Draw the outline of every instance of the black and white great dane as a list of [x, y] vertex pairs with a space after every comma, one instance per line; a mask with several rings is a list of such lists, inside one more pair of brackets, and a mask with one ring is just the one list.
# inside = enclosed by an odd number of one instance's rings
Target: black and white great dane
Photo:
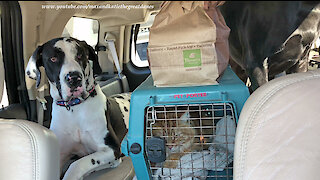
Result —
[[121, 162], [121, 155], [120, 144], [127, 132], [129, 115], [130, 94], [122, 94], [112, 97], [106, 97], [101, 90], [94, 79], [93, 70], [89, 62], [89, 58], [94, 52], [92, 48], [83, 41], [72, 38], [57, 38], [49, 41], [36, 49], [29, 60], [26, 70], [27, 75], [31, 78], [37, 80], [36, 86], [39, 87], [41, 75], [39, 67], [43, 66], [49, 80], [50, 88], [50, 94], [53, 98], [52, 113], [52, 118], [50, 128], [55, 134], [58, 139], [60, 147], [60, 170], [64, 165], [72, 156], [77, 155], [83, 158], [72, 163], [62, 179], [81, 179], [90, 173], [101, 169], [118, 166]]
[[253, 91], [279, 74], [285, 71], [287, 73], [305, 72], [308, 68], [308, 56], [313, 43], [317, 40], [320, 34], [320, 5], [319, 1], [226, 1], [226, 3], [219, 7], [229, 28], [231, 29], [229, 38], [230, 52], [233, 61], [230, 61], [231, 66], [236, 73], [245, 82], [249, 76], [251, 83], [251, 90]]

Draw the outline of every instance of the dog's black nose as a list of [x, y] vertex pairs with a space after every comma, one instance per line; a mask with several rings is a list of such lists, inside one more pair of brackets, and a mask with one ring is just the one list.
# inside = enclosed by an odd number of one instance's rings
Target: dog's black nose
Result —
[[81, 87], [82, 83], [82, 76], [80, 72], [75, 71], [68, 73], [65, 77], [65, 79], [67, 83], [71, 88], [80, 87]]

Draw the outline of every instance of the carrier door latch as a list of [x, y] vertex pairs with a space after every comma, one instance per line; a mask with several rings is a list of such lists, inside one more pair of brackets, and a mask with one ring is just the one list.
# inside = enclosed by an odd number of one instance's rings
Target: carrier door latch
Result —
[[166, 152], [165, 139], [158, 137], [153, 137], [146, 140], [146, 150], [148, 157], [149, 161], [154, 163], [158, 163], [163, 162], [166, 160]]

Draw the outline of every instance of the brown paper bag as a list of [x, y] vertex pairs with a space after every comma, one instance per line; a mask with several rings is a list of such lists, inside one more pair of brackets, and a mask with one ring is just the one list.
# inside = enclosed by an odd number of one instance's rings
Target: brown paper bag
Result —
[[218, 6], [222, 5], [226, 2], [224, 1], [204, 1], [204, 8], [206, 12], [212, 20], [216, 26], [216, 41], [215, 43], [218, 62], [218, 68], [220, 76], [227, 67], [229, 63], [229, 46], [228, 39], [230, 32], [230, 28], [227, 26], [223, 16], [218, 8]]
[[159, 87], [172, 86], [206, 85], [217, 84], [216, 80], [219, 76], [219, 70], [217, 56], [215, 48], [216, 36], [216, 26], [204, 10], [204, 1], [167, 1], [155, 18], [154, 22], [150, 30], [148, 50], [149, 62], [151, 71], [154, 81], [154, 85]]

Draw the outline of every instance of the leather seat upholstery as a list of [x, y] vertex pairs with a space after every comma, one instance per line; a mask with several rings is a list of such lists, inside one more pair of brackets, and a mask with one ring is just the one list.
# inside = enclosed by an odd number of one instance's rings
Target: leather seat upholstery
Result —
[[320, 165], [320, 115], [319, 111], [320, 99], [320, 70], [305, 72], [284, 76], [271, 81], [259, 88], [250, 96], [242, 110], [239, 120], [236, 136], [235, 145], [234, 176], [235, 180], [285, 180], [283, 179], [298, 180], [304, 179], [313, 180], [320, 179], [319, 169]]
[[0, 119], [0, 179], [7, 180], [55, 180], [59, 179], [59, 146], [55, 135], [48, 129], [36, 123], [24, 120], [10, 120]]

